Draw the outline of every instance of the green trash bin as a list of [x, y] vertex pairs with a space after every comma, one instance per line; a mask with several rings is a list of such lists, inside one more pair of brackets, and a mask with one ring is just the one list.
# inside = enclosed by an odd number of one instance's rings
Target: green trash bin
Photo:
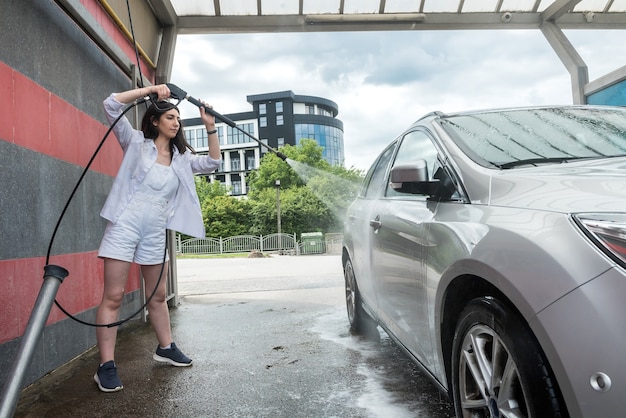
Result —
[[311, 232], [309, 233], [301, 233], [301, 254], [320, 254], [325, 253], [325, 242], [322, 232]]

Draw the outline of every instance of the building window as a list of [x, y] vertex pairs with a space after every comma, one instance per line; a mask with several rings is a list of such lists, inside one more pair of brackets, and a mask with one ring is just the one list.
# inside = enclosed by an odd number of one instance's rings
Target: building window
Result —
[[261, 153], [265, 153], [267, 152], [268, 140], [269, 139], [261, 139], [261, 142], [266, 146], [261, 146]]
[[298, 146], [302, 139], [314, 139], [323, 149], [323, 158], [332, 165], [344, 165], [343, 134], [341, 129], [331, 126], [315, 124], [295, 124], [295, 141]]
[[283, 111], [283, 103], [282, 101], [278, 101], [275, 103], [276, 113], [282, 113]]
[[259, 103], [259, 114], [263, 115], [267, 113], [267, 108], [265, 103], [261, 103], [260, 105]]
[[196, 149], [195, 130], [193, 129], [184, 129], [184, 134], [185, 138], [192, 148]]
[[232, 181], [231, 185], [232, 189], [232, 195], [241, 195], [242, 193], [242, 186], [241, 181]]
[[315, 105], [305, 104], [305, 114], [315, 115]]
[[247, 159], [247, 170], [252, 170], [256, 168], [255, 165], [255, 157], [253, 156], [248, 156]]
[[277, 144], [280, 148], [280, 146], [284, 146], [284, 142], [285, 143], [284, 137], [280, 137], [278, 138], [277, 139]]
[[233, 154], [231, 152], [231, 171], [240, 171], [241, 169], [241, 162], [239, 156], [238, 157], [238, 153], [236, 157], [232, 157]]
[[240, 144], [250, 142], [252, 141], [247, 138], [249, 137], [243, 132], [246, 132], [253, 136], [254, 136], [254, 123], [244, 123], [237, 125], [237, 129], [229, 126], [227, 128], [227, 140], [226, 144]]
[[267, 117], [260, 117], [259, 120], [259, 126], [262, 127], [267, 127]]
[[196, 129], [196, 144], [197, 148], [207, 148], [208, 146], [208, 137], [206, 129], [203, 127], [200, 129]]
[[225, 144], [224, 127], [222, 126], [217, 126], [216, 128], [218, 132], [217, 133], [220, 146]]
[[279, 125], [284, 125], [284, 119], [282, 114], [276, 116], [276, 125], [281, 126]]

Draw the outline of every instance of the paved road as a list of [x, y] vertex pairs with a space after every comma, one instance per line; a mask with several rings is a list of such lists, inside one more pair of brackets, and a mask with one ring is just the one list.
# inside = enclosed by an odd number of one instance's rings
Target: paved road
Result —
[[339, 256], [276, 256], [267, 258], [178, 260], [180, 306], [172, 311], [172, 324], [174, 336], [180, 347], [195, 360], [192, 368], [173, 368], [152, 362], [151, 355], [156, 344], [149, 325], [138, 324], [120, 332], [116, 359], [125, 389], [115, 394], [101, 394], [91, 379], [97, 363], [97, 353], [92, 350], [24, 391], [15, 417], [97, 417], [112, 416], [135, 417], [428, 417], [439, 418], [452, 416], [450, 405], [382, 332], [379, 341], [366, 340], [349, 334], [345, 315], [343, 280]]
[[[341, 260], [340, 256], [328, 255], [317, 255], [313, 256], [273, 256], [260, 258], [236, 259], [225, 258], [209, 259], [183, 259], [177, 261], [178, 273], [178, 286], [179, 294], [183, 296], [217, 294], [268, 292], [287, 290], [310, 289], [324, 289], [342, 287], [343, 283]], [[343, 303], [342, 291], [336, 294], [341, 297], [341, 301], [332, 301]], [[249, 297], [255, 297], [252, 293]]]

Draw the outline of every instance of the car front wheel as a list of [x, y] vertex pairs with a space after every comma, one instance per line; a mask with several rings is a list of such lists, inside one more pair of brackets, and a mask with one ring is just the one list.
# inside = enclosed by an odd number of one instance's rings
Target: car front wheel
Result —
[[453, 341], [452, 376], [452, 384], [456, 417], [567, 417], [556, 381], [545, 357], [534, 336], [524, 322], [507, 307], [495, 299], [487, 297], [472, 300], [461, 314]]
[[361, 299], [353, 267], [350, 259], [347, 259], [344, 264], [345, 291], [347, 311], [350, 328], [353, 332], [366, 334], [371, 332], [372, 328], [376, 328], [374, 322], [365, 311], [363, 308]]

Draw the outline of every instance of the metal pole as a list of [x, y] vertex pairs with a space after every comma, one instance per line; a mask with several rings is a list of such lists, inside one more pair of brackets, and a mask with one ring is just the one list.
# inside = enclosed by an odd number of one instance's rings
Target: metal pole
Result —
[[280, 181], [278, 178], [275, 182], [276, 187], [277, 199], [277, 227], [278, 239], [279, 253], [283, 252], [282, 251], [282, 245], [281, 224], [280, 199]]
[[19, 397], [23, 380], [43, 330], [56, 296], [58, 289], [64, 278], [68, 276], [69, 272], [65, 269], [61, 267], [47, 264], [44, 268], [44, 280], [24, 333], [21, 340], [19, 349], [4, 386], [0, 399], [1, 403], [0, 408], [0, 418], [9, 418], [13, 416]]
[[166, 233], [170, 236], [167, 242], [169, 254], [169, 268], [168, 272], [167, 283], [169, 306], [174, 307], [178, 306], [179, 302], [178, 286], [177, 265], [176, 232], [168, 229]]

